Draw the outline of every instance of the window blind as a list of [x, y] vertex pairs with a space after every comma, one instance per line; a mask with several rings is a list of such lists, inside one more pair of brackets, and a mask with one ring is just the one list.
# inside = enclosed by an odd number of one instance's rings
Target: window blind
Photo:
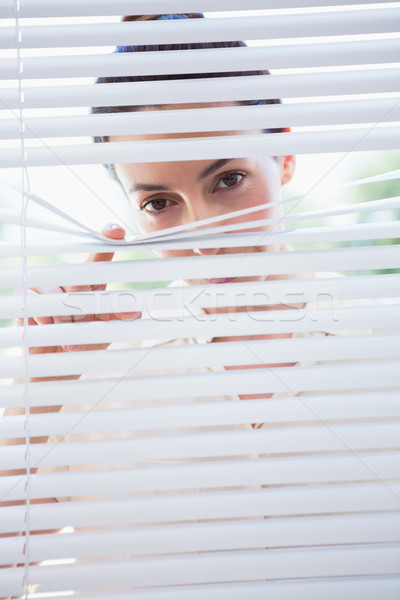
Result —
[[[87, 219], [78, 218], [69, 204], [40, 197], [30, 180], [39, 167], [50, 180], [55, 166], [131, 164], [288, 156], [292, 154], [357, 153], [362, 163], [363, 151], [399, 151], [399, 3], [313, 0], [248, 0], [246, 7], [234, 0], [84, 1], [11, 0], [0, 2], [0, 77], [5, 85], [0, 94], [1, 227], [0, 310], [0, 405], [0, 597], [165, 600], [171, 599], [308, 598], [398, 598], [400, 587], [400, 378], [399, 229], [398, 165], [333, 187], [242, 206], [142, 233], [127, 224], [125, 240], [107, 238]], [[257, 45], [117, 53], [104, 46], [252, 40]], [[120, 22], [120, 15], [179, 14], [189, 10], [210, 12], [207, 18]], [[144, 81], [96, 83], [91, 78], [142, 76]], [[92, 142], [91, 137], [135, 136], [141, 140]], [[89, 114], [87, 107], [110, 107], [104, 114]], [[282, 98], [283, 103], [258, 104], [262, 98]], [[19, 181], [8, 182], [9, 170], [19, 170]], [[368, 189], [367, 201], [355, 192]], [[137, 105], [153, 110], [128, 110]]]

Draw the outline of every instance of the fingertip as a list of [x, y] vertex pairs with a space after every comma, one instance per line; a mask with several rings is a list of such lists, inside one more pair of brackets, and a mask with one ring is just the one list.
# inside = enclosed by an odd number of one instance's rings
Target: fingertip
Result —
[[112, 230], [121, 229], [121, 226], [119, 224], [113, 223], [107, 223], [109, 224], [105, 225], [104, 230]]
[[123, 239], [125, 236], [125, 230], [119, 225], [110, 223], [105, 226], [102, 231], [102, 234], [113, 239]]
[[127, 313], [114, 313], [113, 315], [113, 319], [116, 320], [131, 321], [139, 319], [143, 316], [141, 312], [129, 312]]

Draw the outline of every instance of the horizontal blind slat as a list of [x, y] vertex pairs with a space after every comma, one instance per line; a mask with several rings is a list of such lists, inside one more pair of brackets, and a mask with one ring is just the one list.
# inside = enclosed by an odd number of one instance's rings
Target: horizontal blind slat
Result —
[[[20, 8], [20, 13], [23, 18], [83, 16], [111, 16], [123, 14], [135, 15], [148, 14], [162, 14], [166, 11], [165, 0], [115, 0], [111, 6], [107, 0], [68, 0], [60, 0], [55, 6], [52, 0], [26, 0]], [[169, 0], [167, 11], [176, 13], [230, 11], [235, 10], [239, 11], [243, 10], [243, 4], [238, 0]], [[332, 0], [249, 0], [246, 4], [246, 10], [314, 7], [332, 6]], [[0, 18], [14, 18], [14, 8], [11, 1], [3, 0], [0, 6]], [[365, 4], [365, 0], [334, 0], [336, 6]], [[396, 0], [386, 0], [387, 4]]]
[[[393, 122], [400, 119], [400, 98], [331, 102], [315, 102], [284, 105], [250, 106], [201, 109], [188, 109], [182, 110], [100, 114], [93, 114], [85, 116], [46, 117], [28, 118], [24, 120], [25, 128], [25, 139], [40, 137], [107, 136], [115, 135], [175, 133], [192, 132], [231, 131], [233, 122], [236, 130], [244, 130], [285, 127], [367, 123], [378, 122]], [[2, 121], [0, 139], [19, 139], [18, 123], [13, 119]]]
[[[287, 244], [367, 240], [378, 239], [388, 239], [398, 237], [400, 232], [400, 221], [393, 220], [389, 222], [384, 222], [349, 224], [345, 226], [335, 226], [304, 228], [299, 228], [294, 230], [270, 231], [268, 241]], [[200, 237], [193, 234], [193, 238], [185, 239], [180, 236], [175, 237], [171, 234], [168, 238], [148, 239], [139, 240], [133, 244], [138, 247], [144, 246], [149, 249], [185, 249], [217, 247], [221, 248], [258, 246], [263, 243], [258, 232], [247, 232], [245, 233], [226, 233], [222, 236], [217, 234], [210, 234]], [[49, 255], [88, 253], [115, 252], [123, 250], [122, 244], [98, 241], [60, 242], [56, 241], [28, 242], [25, 255]], [[0, 251], [2, 257], [7, 258], [21, 255], [21, 244], [17, 242], [0, 241]], [[8, 300], [0, 297], [0, 306], [3, 307], [7, 305]], [[359, 282], [363, 281], [360, 275]]]
[[[294, 396], [276, 399], [270, 398], [227, 403], [213, 400], [209, 402], [140, 408], [111, 409], [103, 403], [90, 409], [55, 413], [33, 414], [30, 418], [30, 430], [32, 436], [58, 435], [111, 432], [126, 429], [127, 423], [131, 423], [134, 431], [175, 429], [179, 428], [236, 425], [259, 423], [281, 424], [287, 423], [289, 427], [300, 423], [336, 420], [395, 419], [400, 417], [400, 400], [398, 392], [382, 391], [373, 393], [369, 392], [359, 393], [329, 394], [325, 396], [311, 395]], [[24, 416], [9, 416], [0, 421], [0, 435], [2, 439], [23, 437]]]
[[[198, 586], [170, 587], [166, 589], [139, 592], [135, 591], [135, 600], [179, 600], [183, 598], [187, 600], [208, 600], [211, 593], [214, 600], [241, 600], [245, 597], [250, 597], [254, 600], [262, 600], [271, 595], [279, 595], [279, 600], [318, 600], [322, 597], [326, 600], [335, 600], [339, 595], [342, 600], [354, 600], [354, 598], [361, 597], [365, 600], [375, 600], [382, 593], [386, 600], [398, 600], [400, 576], [386, 576], [342, 577], [303, 580], [304, 579], [296, 579], [288, 581], [267, 581], [263, 583], [257, 583], [211, 584]], [[127, 600], [126, 592], [119, 593], [92, 594], [94, 600]], [[59, 596], [46, 596], [46, 600], [59, 600]]]
[[44, 48], [96, 46], [122, 46], [132, 44], [132, 39], [138, 45], [215, 42], [231, 41], [235, 39], [244, 39], [248, 40], [293, 38], [314, 36], [317, 30], [320, 37], [327, 36], [389, 33], [397, 31], [396, 23], [400, 21], [399, 10], [395, 8], [372, 8], [368, 11], [352, 10], [291, 15], [293, 14], [233, 18], [203, 19], [163, 21], [92, 24], [21, 26], [19, 30], [21, 37], [17, 44], [12, 28], [0, 28], [0, 48], [6, 49], [25, 48]]
[[[30, 559], [35, 562], [73, 557], [79, 559], [111, 558], [122, 556], [170, 555], [174, 553], [234, 551], [263, 548], [276, 548], [300, 546], [306, 548], [318, 545], [327, 545], [395, 543], [400, 541], [400, 515], [359, 515], [328, 517], [312, 517], [242, 521], [234, 523], [207, 523], [188, 525], [153, 527], [149, 529], [127, 528], [123, 530], [86, 533], [79, 532], [60, 535], [51, 534], [34, 536], [30, 542]], [[24, 538], [0, 538], [0, 564], [21, 563], [24, 559]]]
[[[175, 375], [161, 375], [156, 378], [152, 377], [138, 376], [131, 380], [126, 373], [125, 378], [90, 381], [72, 381], [37, 383], [30, 385], [30, 406], [49, 406], [69, 404], [88, 404], [107, 398], [107, 402], [117, 402], [131, 397], [134, 382], [134, 400], [156, 400], [176, 398], [205, 397], [220, 395], [287, 393], [339, 391], [337, 390], [357, 391], [375, 389], [399, 388], [399, 371], [397, 362], [386, 362], [370, 363], [364, 362], [358, 365], [325, 366], [321, 365], [309, 367], [280, 367], [277, 378], [276, 369], [248, 369], [244, 375], [242, 370], [237, 371], [206, 373], [194, 373]], [[23, 385], [10, 386], [2, 403], [4, 407], [24, 407]]]
[[392, 331], [399, 329], [399, 305], [384, 306], [364, 306], [345, 308], [328, 308], [309, 310], [294, 308], [283, 311], [249, 311], [245, 313], [236, 313], [234, 321], [228, 313], [220, 314], [216, 320], [213, 315], [182, 316], [175, 317], [158, 315], [156, 319], [138, 319], [122, 321], [97, 321], [82, 323], [70, 323], [41, 326], [28, 326], [25, 338], [22, 327], [10, 327], [4, 330], [0, 347], [22, 346], [25, 342], [29, 347], [39, 347], [65, 345], [110, 343], [114, 341], [161, 340], [165, 341], [183, 338], [198, 337], [202, 339], [210, 337], [252, 335], [263, 335], [275, 333], [312, 332], [330, 332], [351, 330], [355, 334], [359, 329], [363, 334], [375, 328], [387, 328]]
[[[319, 131], [244, 135], [214, 136], [188, 139], [123, 142], [92, 144], [25, 148], [26, 167], [92, 164], [163, 162], [168, 150], [170, 161], [217, 159], [224, 155], [234, 158], [248, 157], [284, 155], [322, 152], [344, 152], [399, 149], [400, 125], [384, 126], [377, 127], [359, 127], [352, 129], [337, 129], [333, 131]], [[20, 163], [20, 151], [12, 149], [0, 150], [0, 160], [4, 168], [17, 167]]]
[[[376, 423], [370, 424], [321, 425], [317, 427], [299, 426], [294, 430], [283, 427], [265, 430], [196, 433], [164, 436], [160, 435], [140, 439], [130, 438], [120, 440], [88, 441], [79, 442], [69, 441], [48, 442], [44, 444], [32, 444], [30, 450], [31, 467], [53, 467], [82, 465], [101, 465], [117, 463], [119, 466], [148, 461], [190, 460], [261, 455], [316, 453], [348, 451], [355, 452], [366, 450], [383, 450], [394, 449], [400, 445], [400, 423]], [[23, 469], [25, 465], [25, 447], [23, 444], [4, 447], [0, 459], [0, 469]]]
[[[197, 344], [188, 347], [184, 345], [173, 347], [153, 347], [151, 354], [146, 347], [130, 350], [92, 351], [31, 355], [28, 359], [28, 368], [30, 377], [41, 377], [60, 376], [89, 373], [137, 372], [152, 371], [155, 365], [162, 365], [163, 370], [194, 368], [207, 368], [214, 369], [223, 367], [252, 365], [256, 362], [271, 365], [279, 363], [291, 363], [323, 361], [343, 361], [400, 358], [400, 333], [398, 334], [350, 336], [330, 336], [322, 338], [233, 342], [226, 342], [215, 344]], [[3, 357], [0, 366], [0, 377], [24, 378], [26, 365], [22, 357]], [[400, 328], [400, 313], [398, 325]]]
[[[232, 553], [222, 553], [184, 557], [125, 560], [118, 562], [103, 562], [100, 570], [97, 563], [89, 564], [37, 567], [30, 567], [31, 583], [37, 582], [43, 592], [52, 592], [70, 589], [91, 590], [95, 579], [97, 585], [103, 589], [115, 589], [115, 577], [121, 588], [136, 586], [150, 587], [154, 585], [154, 572], [157, 572], [157, 582], [159, 586], [242, 581], [252, 581], [262, 579], [282, 579], [362, 575], [389, 575], [398, 574], [400, 561], [400, 544], [383, 545], [350, 547], [342, 546], [331, 548], [255, 551]], [[23, 567], [12, 569], [2, 569], [0, 573], [0, 582], [4, 587], [5, 593], [15, 595], [22, 591], [21, 582]]]
[[[112, 106], [131, 105], [134, 98], [135, 104], [154, 104], [155, 98], [160, 103], [179, 103], [184, 95], [186, 102], [248, 101], [259, 98], [286, 97], [303, 97], [306, 89], [308, 99], [317, 96], [400, 92], [398, 80], [400, 68], [384, 68], [378, 70], [362, 70], [337, 72], [294, 74], [290, 75], [280, 74], [274, 75], [185, 80], [172, 80], [162, 87], [159, 82], [145, 81], [145, 82], [97, 84], [43, 87], [31, 87], [24, 89], [24, 107], [28, 109], [41, 108], [52, 108], [88, 106]], [[16, 89], [5, 89], [2, 93], [2, 99], [5, 107], [17, 109], [19, 100]]]
[[72, 292], [66, 294], [28, 294], [25, 304], [22, 296], [4, 297], [0, 298], [0, 319], [22, 318], [25, 314], [29, 317], [36, 317], [117, 313], [128, 311], [140, 311], [159, 308], [165, 310], [182, 311], [185, 307], [196, 310], [205, 308], [231, 306], [259, 306], [278, 305], [284, 302], [293, 304], [294, 300], [305, 302], [326, 300], [333, 294], [332, 302], [361, 299], [399, 298], [400, 274], [366, 276], [328, 277], [301, 280], [301, 287], [298, 279], [272, 280], [243, 283], [225, 283], [223, 289], [217, 285], [174, 286], [99, 292]]
[[[85, 285], [118, 282], [137, 282], [168, 281], [178, 279], [205, 279], [223, 277], [242, 277], [260, 275], [280, 275], [306, 272], [377, 269], [397, 268], [399, 264], [400, 246], [393, 245], [374, 247], [356, 247], [321, 250], [306, 250], [282, 252], [257, 252], [238, 254], [207, 256], [193, 256], [163, 259], [52, 265], [44, 266], [33, 266], [28, 268], [26, 284], [29, 288], [63, 285]], [[1, 289], [16, 288], [22, 289], [23, 285], [21, 273], [15, 268], [0, 268]], [[265, 236], [265, 242], [268, 242], [268, 232], [261, 232], [260, 237]], [[245, 258], [237, 260], [241, 255]]]
[[[45, 504], [32, 504], [30, 508], [30, 522], [32, 531], [40, 530], [59, 529], [66, 527], [101, 527], [124, 525], [140, 525], [154, 523], [182, 522], [201, 519], [233, 519], [268, 516], [273, 517], [352, 513], [372, 511], [398, 511], [399, 505], [400, 483], [383, 483], [379, 481], [372, 483], [354, 483], [288, 487], [238, 491], [204, 491], [200, 494], [173, 494], [154, 496], [147, 495], [143, 498], [95, 501], [76, 501]], [[0, 523], [0, 532], [11, 533], [23, 530], [24, 524], [25, 506], [2, 508], [3, 519]]]
[[[361, 597], [365, 600], [374, 600], [382, 594], [386, 600], [398, 600], [400, 576], [388, 576], [342, 577], [315, 579], [296, 579], [288, 581], [268, 581], [261, 583], [245, 583], [223, 584], [195, 586], [175, 587], [167, 589], [135, 592], [135, 600], [198, 600], [208, 600], [211, 594], [213, 600], [241, 600], [245, 597], [250, 597], [254, 600], [264, 600], [269, 596], [279, 597], [279, 600], [318, 600], [322, 597], [326, 600], [335, 600], [340, 596], [341, 600], [353, 600]], [[126, 592], [122, 593], [93, 594], [91, 600], [127, 600]], [[46, 596], [46, 600], [59, 600], [59, 596]]]
[[[173, 65], [174, 73], [212, 73], [265, 70], [267, 64], [269, 69], [276, 69], [349, 65], [373, 65], [383, 63], [397, 63], [400, 43], [397, 39], [342, 42], [328, 42], [316, 44], [278, 45], [266, 48], [252, 47], [222, 49], [192, 50], [188, 52], [165, 51], [146, 53], [140, 53], [139, 57], [132, 53], [123, 53], [104, 55], [82, 55], [47, 57], [28, 57], [23, 59], [24, 70], [23, 79], [48, 78], [84, 77], [169, 74]], [[15, 79], [18, 74], [18, 62], [13, 59], [4, 59], [0, 67], [0, 79]], [[305, 75], [301, 75], [301, 81], [305, 81]], [[303, 87], [303, 96], [306, 83]], [[2, 94], [6, 95], [7, 89]]]
[[[400, 453], [384, 452], [373, 453], [363, 452], [361, 461], [359, 456], [340, 454], [336, 456], [298, 457], [249, 460], [216, 461], [176, 465], [154, 466], [147, 468], [60, 472], [48, 474], [31, 475], [30, 499], [51, 498], [128, 494], [143, 492], [149, 493], [162, 491], [210, 489], [215, 488], [251, 486], [296, 484], [357, 482], [398, 479], [400, 463]], [[25, 499], [25, 477], [17, 476], [0, 477], [0, 489], [2, 500], [9, 501]]]

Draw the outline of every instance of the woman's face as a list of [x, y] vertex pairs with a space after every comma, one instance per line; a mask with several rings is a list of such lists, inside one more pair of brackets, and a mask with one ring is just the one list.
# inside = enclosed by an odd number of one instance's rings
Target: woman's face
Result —
[[[141, 232], [147, 233], [189, 223], [214, 216], [279, 200], [281, 185], [290, 180], [294, 170], [294, 157], [263, 157], [259, 158], [244, 158], [137, 164], [121, 164], [115, 165], [116, 172], [129, 198]], [[267, 248], [259, 246], [250, 248], [219, 248], [184, 250], [167, 250], [158, 252], [158, 256], [169, 257], [194, 255], [228, 254], [261, 251]], [[282, 214], [280, 206], [273, 206], [251, 214], [224, 221], [217, 224], [237, 223], [273, 217], [278, 217]], [[109, 141], [128, 141], [142, 139], [151, 139], [155, 136], [114, 136]], [[225, 278], [216, 280], [190, 280], [189, 284], [222, 283], [234, 280]], [[190, 137], [211, 135], [206, 133], [181, 135], [158, 135], [157, 139], [170, 139], [178, 137]], [[223, 132], [219, 135], [229, 135], [248, 132], [236, 132]], [[263, 231], [258, 228], [247, 228], [241, 231]], [[243, 277], [234, 281], [245, 281], [251, 279]], [[278, 250], [268, 245], [268, 249]], [[265, 279], [261, 277], [252, 279]]]

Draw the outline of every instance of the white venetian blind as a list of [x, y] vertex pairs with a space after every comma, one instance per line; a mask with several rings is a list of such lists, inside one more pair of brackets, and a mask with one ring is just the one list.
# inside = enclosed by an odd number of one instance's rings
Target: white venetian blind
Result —
[[[90, 221], [78, 220], [69, 207], [41, 199], [30, 186], [30, 174], [39, 167], [65, 166], [273, 156], [294, 154], [343, 153], [400, 149], [399, 3], [310, 0], [247, 0], [245, 16], [229, 12], [243, 10], [243, 2], [219, 0], [79, 0], [1, 0], [0, 125], [0, 166], [21, 171], [21, 186], [0, 185], [2, 233], [0, 283], [0, 383], [0, 597], [163, 600], [319, 599], [398, 599], [400, 591], [400, 324], [399, 167], [321, 194], [321, 202], [306, 210], [302, 196], [275, 200], [284, 207], [284, 217], [260, 217], [260, 206], [221, 216], [143, 236], [128, 231], [126, 243], [109, 242]], [[108, 46], [266, 39], [268, 44], [245, 47], [132, 53], [103, 50]], [[95, 77], [232, 72], [234, 76], [99, 84]], [[120, 23], [116, 15], [180, 13], [184, 11], [217, 11], [216, 18]], [[86, 115], [86, 107], [183, 104], [188, 108]], [[177, 134], [174, 139], [92, 143], [89, 136]], [[241, 281], [164, 287], [162, 281], [245, 278]], [[114, 261], [83, 262], [83, 254], [115, 252]], [[111, 344], [107, 350], [91, 349], [55, 352], [56, 347]], [[104, 314], [140, 311], [142, 318], [103, 320]], [[148, 251], [183, 251], [181, 256], [148, 259]], [[237, 105], [262, 98], [283, 98], [283, 104]], [[371, 191], [366, 202], [352, 193], [362, 187]], [[260, 134], [260, 130], [291, 127], [292, 132]], [[224, 249], [218, 254], [193, 254], [192, 249]], [[235, 75], [269, 68], [271, 75]], [[213, 103], [212, 107], [190, 108], [192, 103]], [[35, 325], [33, 319], [49, 318], [47, 324]], [[88, 323], [80, 317], [98, 315]]]

